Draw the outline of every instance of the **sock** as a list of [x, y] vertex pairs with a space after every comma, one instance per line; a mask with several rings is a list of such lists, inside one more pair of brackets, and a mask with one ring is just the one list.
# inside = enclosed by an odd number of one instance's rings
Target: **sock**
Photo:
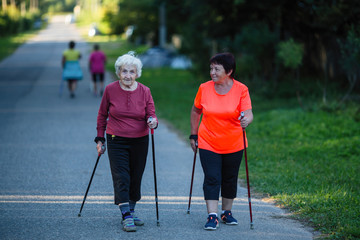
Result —
[[134, 212], [135, 207], [136, 203], [135, 201], [131, 201], [130, 199], [129, 204], [130, 212]]
[[227, 211], [231, 212], [231, 210], [222, 210], [222, 214], [226, 213], [224, 212]]
[[216, 215], [217, 218], [217, 213], [213, 212], [212, 212], [208, 214], [211, 215]]
[[119, 205], [120, 210], [122, 214], [123, 219], [128, 218], [126, 217], [131, 216], [130, 212], [129, 203], [123, 203]]

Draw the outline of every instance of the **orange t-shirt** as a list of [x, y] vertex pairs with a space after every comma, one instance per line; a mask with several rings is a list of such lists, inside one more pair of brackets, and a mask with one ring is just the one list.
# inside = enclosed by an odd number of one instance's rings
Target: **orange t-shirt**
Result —
[[203, 114], [198, 133], [198, 147], [207, 150], [212, 151], [216, 153], [223, 154], [236, 152], [244, 149], [242, 128], [238, 119], [242, 111], [251, 109], [251, 101], [248, 89], [245, 85], [233, 79], [233, 85], [229, 92], [224, 95], [218, 94], [215, 90], [214, 82], [211, 81], [201, 84], [194, 101], [194, 106], [199, 109], [202, 109], [202, 114]]

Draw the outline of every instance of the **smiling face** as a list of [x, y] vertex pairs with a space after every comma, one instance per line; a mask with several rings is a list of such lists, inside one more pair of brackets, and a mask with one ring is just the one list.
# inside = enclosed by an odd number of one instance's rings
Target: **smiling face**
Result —
[[121, 67], [119, 74], [120, 81], [125, 87], [129, 88], [134, 84], [135, 80], [137, 77], [137, 70], [135, 65], [130, 65], [126, 64]]
[[212, 79], [215, 83], [222, 83], [228, 78], [231, 73], [231, 72], [227, 74], [225, 71], [224, 67], [220, 64], [216, 64], [212, 63], [210, 66], [210, 75]]

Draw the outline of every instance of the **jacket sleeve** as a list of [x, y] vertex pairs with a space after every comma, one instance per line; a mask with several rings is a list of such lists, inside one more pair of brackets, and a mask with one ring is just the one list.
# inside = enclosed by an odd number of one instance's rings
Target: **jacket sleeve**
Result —
[[155, 112], [155, 106], [151, 93], [150, 89], [148, 88], [146, 92], [146, 102], [147, 100], [146, 107], [146, 120], [151, 116], [157, 118]]
[[97, 137], [104, 137], [106, 129], [107, 123], [108, 114], [109, 110], [109, 102], [110, 104], [109, 95], [106, 87], [101, 101], [101, 102], [98, 113], [97, 120]]

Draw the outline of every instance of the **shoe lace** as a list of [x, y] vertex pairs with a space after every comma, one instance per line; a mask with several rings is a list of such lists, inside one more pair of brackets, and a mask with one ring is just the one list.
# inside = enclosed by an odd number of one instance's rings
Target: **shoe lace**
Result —
[[127, 226], [131, 226], [135, 224], [134, 223], [133, 218], [127, 218], [124, 220], [124, 224]]
[[221, 219], [228, 218], [229, 219], [233, 219], [231, 211], [228, 211], [224, 213], [221, 217]]
[[210, 222], [215, 222], [216, 223], [218, 221], [216, 217], [210, 216], [208, 218], [208, 222], [207, 220], [208, 224]]

